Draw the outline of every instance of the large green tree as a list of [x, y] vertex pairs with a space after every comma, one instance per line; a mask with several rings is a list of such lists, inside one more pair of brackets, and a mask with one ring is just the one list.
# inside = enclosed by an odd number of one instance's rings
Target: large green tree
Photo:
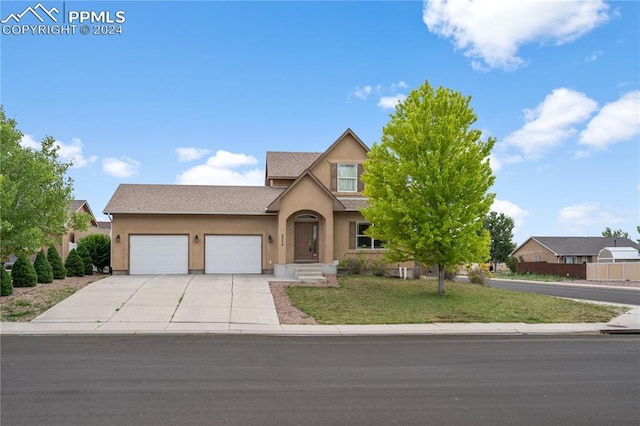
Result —
[[496, 263], [505, 262], [511, 252], [517, 247], [513, 241], [513, 231], [515, 224], [513, 219], [503, 213], [498, 213], [492, 210], [486, 217], [484, 223], [484, 227], [488, 230], [491, 237], [490, 256], [491, 261], [494, 265], [494, 271]]
[[0, 106], [0, 208], [2, 213], [0, 219], [0, 257], [5, 257], [12, 253], [18, 255], [32, 255], [42, 246], [51, 244], [65, 232], [67, 225], [76, 229], [85, 229], [88, 221], [85, 214], [70, 214], [69, 209], [72, 202], [72, 180], [64, 175], [72, 163], [60, 162], [58, 154], [59, 146], [53, 137], [46, 137], [42, 140], [40, 151], [21, 146], [22, 133], [17, 129], [15, 120], [6, 118], [4, 109]]
[[483, 224], [494, 198], [488, 191], [495, 179], [489, 164], [489, 156], [495, 139], [481, 140], [481, 131], [470, 127], [478, 120], [470, 105], [471, 98], [453, 90], [442, 87], [435, 89], [426, 81], [422, 86], [412, 91], [403, 103], [399, 103], [384, 129], [381, 142], [374, 144], [365, 163], [365, 172], [362, 178], [365, 184], [364, 194], [369, 197], [369, 205], [361, 212], [373, 224], [368, 230], [370, 236], [384, 241], [387, 259], [391, 261], [412, 261], [438, 265], [438, 293], [445, 293], [444, 276], [446, 267], [471, 262], [483, 262], [489, 257], [490, 237]]

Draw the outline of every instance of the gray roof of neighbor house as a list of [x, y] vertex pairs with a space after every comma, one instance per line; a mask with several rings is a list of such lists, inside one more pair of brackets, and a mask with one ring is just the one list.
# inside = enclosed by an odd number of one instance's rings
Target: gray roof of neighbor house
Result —
[[323, 153], [301, 152], [274, 152], [270, 151], [266, 153], [266, 179], [283, 178], [287, 178], [294, 179], [298, 177], [320, 157]]
[[121, 184], [116, 190], [103, 212], [107, 214], [121, 213], [172, 214], [265, 214], [266, 207], [270, 204], [283, 192], [284, 188], [245, 186], [174, 185], [138, 184]]
[[556, 237], [534, 236], [528, 239], [525, 243], [518, 247], [513, 253], [516, 252], [530, 240], [534, 240], [547, 248], [557, 256], [563, 256], [574, 255], [579, 256], [583, 255], [592, 256], [597, 256], [600, 250], [605, 247], [631, 247], [638, 248], [638, 244], [626, 238], [600, 237]]

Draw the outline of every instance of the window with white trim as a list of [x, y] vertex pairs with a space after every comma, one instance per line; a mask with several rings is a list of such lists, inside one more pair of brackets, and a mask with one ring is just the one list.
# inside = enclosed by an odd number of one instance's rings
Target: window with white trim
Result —
[[337, 164], [337, 190], [340, 192], [357, 192], [357, 178], [358, 180], [357, 165], [355, 164]]
[[365, 235], [365, 231], [372, 225], [368, 222], [356, 222], [356, 248], [361, 249], [383, 249], [383, 241], [375, 239], [369, 236]]
[[564, 263], [567, 264], [577, 264], [577, 258], [575, 257], [565, 257], [564, 259]]

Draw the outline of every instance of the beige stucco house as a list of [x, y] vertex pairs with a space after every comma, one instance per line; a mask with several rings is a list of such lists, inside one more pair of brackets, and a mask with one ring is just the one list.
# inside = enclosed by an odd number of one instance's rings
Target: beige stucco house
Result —
[[61, 236], [58, 242], [54, 245], [60, 254], [63, 262], [65, 261], [71, 249], [76, 247], [78, 242], [84, 237], [91, 234], [102, 234], [110, 236], [109, 230], [100, 227], [87, 201], [88, 200], [73, 200], [73, 201], [69, 209], [70, 213], [83, 213], [89, 216], [90, 219], [86, 230], [77, 230], [72, 228], [68, 229], [66, 233]]
[[266, 152], [265, 186], [256, 187], [236, 186], [160, 185], [121, 184], [103, 211], [112, 219], [112, 268], [114, 274], [251, 273], [273, 273], [278, 277], [294, 277], [297, 265], [316, 265], [325, 273], [335, 273], [337, 262], [356, 254], [356, 248], [369, 257], [378, 257], [383, 253], [380, 243], [363, 234], [368, 225], [359, 210], [366, 203], [360, 178], [369, 148], [349, 128], [324, 152]]

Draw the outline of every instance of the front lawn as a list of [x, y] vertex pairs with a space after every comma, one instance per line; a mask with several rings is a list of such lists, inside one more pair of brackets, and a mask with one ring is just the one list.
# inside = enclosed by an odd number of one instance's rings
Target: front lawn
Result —
[[339, 287], [288, 287], [287, 293], [292, 303], [322, 324], [401, 324], [442, 322], [481, 323], [504, 322], [543, 323], [565, 323], [606, 322], [626, 311], [625, 308], [576, 302], [549, 296], [505, 290], [467, 283], [445, 282], [446, 295], [437, 295], [437, 280], [404, 280], [371, 276], [352, 275], [339, 277]]

